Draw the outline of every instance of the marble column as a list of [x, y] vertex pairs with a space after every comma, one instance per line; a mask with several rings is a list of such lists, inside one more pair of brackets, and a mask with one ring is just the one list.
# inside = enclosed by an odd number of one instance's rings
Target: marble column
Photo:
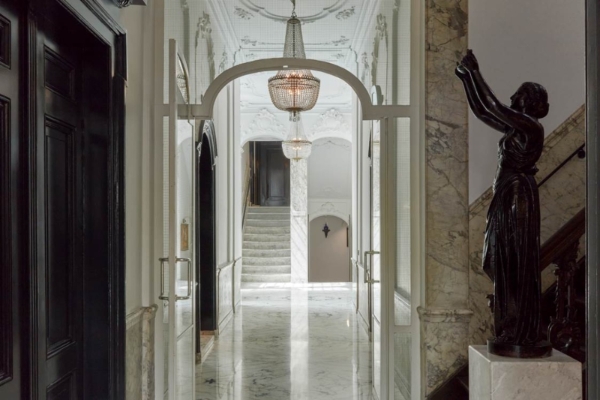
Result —
[[308, 223], [307, 172], [307, 160], [290, 160], [290, 167], [291, 203], [290, 217], [291, 261], [291, 283], [304, 283], [308, 282]]
[[421, 361], [424, 367], [423, 386], [423, 396], [428, 395], [467, 361], [469, 320], [472, 313], [468, 307], [468, 231], [468, 113], [466, 98], [460, 80], [453, 75], [456, 64], [467, 51], [467, 0], [429, 0], [425, 7], [425, 121], [426, 147], [426, 227], [425, 304], [418, 310], [421, 319], [422, 345]]

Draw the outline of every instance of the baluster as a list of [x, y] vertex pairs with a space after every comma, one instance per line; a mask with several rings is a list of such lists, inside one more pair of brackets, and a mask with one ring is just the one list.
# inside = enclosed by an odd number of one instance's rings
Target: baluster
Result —
[[567, 352], [572, 348], [576, 348], [579, 344], [583, 337], [581, 332], [575, 306], [575, 282], [574, 278], [578, 268], [577, 257], [579, 250], [579, 238], [571, 244], [554, 262], [557, 266], [554, 272], [557, 277], [556, 300], [556, 316], [552, 317], [548, 330], [548, 339], [554, 347], [563, 352]]

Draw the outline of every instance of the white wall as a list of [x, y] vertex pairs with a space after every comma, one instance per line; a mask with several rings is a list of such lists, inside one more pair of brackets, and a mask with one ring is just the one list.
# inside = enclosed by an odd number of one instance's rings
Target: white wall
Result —
[[[501, 101], [508, 103], [510, 97], [522, 82], [531, 81], [540, 83], [548, 89], [550, 108], [549, 116], [542, 120], [547, 135], [585, 102], [585, 80], [584, 39], [585, 29], [584, 0], [470, 0], [469, 5], [469, 45], [479, 59], [481, 69], [486, 79]], [[474, 202], [492, 183], [497, 163], [497, 143], [501, 136], [469, 114], [469, 202]]]
[[312, 151], [311, 155], [308, 159], [308, 193], [309, 201], [313, 198], [320, 198], [351, 199], [352, 183], [351, 173], [352, 169], [351, 163], [352, 147], [350, 142], [346, 140], [334, 138], [329, 139], [320, 139], [313, 142]]

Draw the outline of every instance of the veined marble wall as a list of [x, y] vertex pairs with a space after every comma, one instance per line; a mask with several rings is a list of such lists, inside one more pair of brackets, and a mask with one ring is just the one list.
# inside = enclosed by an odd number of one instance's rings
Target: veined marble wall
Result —
[[155, 395], [155, 389], [154, 380], [155, 376], [154, 363], [154, 324], [157, 307], [155, 304], [149, 307], [142, 307], [131, 313], [126, 318], [126, 399], [131, 400], [150, 399], [154, 399]]
[[459, 367], [467, 361], [469, 319], [471, 312], [468, 308], [468, 153], [467, 102], [460, 80], [454, 76], [455, 65], [467, 51], [467, 31], [468, 13], [466, 0], [428, 0], [425, 7], [425, 84], [426, 183], [426, 226], [425, 305], [419, 309], [421, 324], [422, 362], [424, 369], [423, 395], [428, 395]]
[[307, 160], [291, 160], [290, 164], [291, 208], [290, 212], [291, 224], [290, 228], [291, 250], [291, 283], [308, 283], [308, 177]]
[[[492, 334], [492, 316], [487, 303], [486, 295], [493, 292], [493, 285], [482, 269], [482, 253], [487, 211], [493, 195], [491, 186], [485, 193], [470, 206], [469, 225], [469, 268], [470, 307], [474, 313], [470, 323], [470, 344], [484, 344]], [[545, 241], [579, 211], [585, 206], [586, 169], [585, 161], [576, 157], [570, 161], [545, 183], [540, 188], [541, 222], [541, 244]], [[561, 125], [553, 133], [546, 137], [543, 153], [537, 165], [539, 171], [536, 176], [539, 183], [581, 145], [585, 142], [585, 106], [581, 106]], [[542, 284], [544, 290], [552, 284], [555, 279], [552, 268], [547, 268], [543, 274]], [[490, 176], [490, 185], [494, 177]]]

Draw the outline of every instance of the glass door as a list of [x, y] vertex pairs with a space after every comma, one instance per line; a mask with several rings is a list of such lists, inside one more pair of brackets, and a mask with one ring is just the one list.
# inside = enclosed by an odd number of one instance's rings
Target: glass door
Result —
[[168, 163], [164, 166], [168, 169], [167, 188], [168, 198], [165, 216], [168, 222], [166, 244], [167, 256], [161, 259], [163, 293], [160, 298], [165, 302], [165, 310], [167, 315], [165, 319], [166, 337], [165, 349], [166, 353], [166, 379], [168, 400], [193, 399], [194, 395], [195, 360], [194, 289], [194, 226], [194, 191], [195, 175], [194, 138], [195, 128], [193, 122], [178, 119], [177, 106], [181, 101], [187, 102], [188, 77], [185, 61], [178, 51], [176, 41], [169, 40], [169, 113], [165, 143], [168, 154]]

